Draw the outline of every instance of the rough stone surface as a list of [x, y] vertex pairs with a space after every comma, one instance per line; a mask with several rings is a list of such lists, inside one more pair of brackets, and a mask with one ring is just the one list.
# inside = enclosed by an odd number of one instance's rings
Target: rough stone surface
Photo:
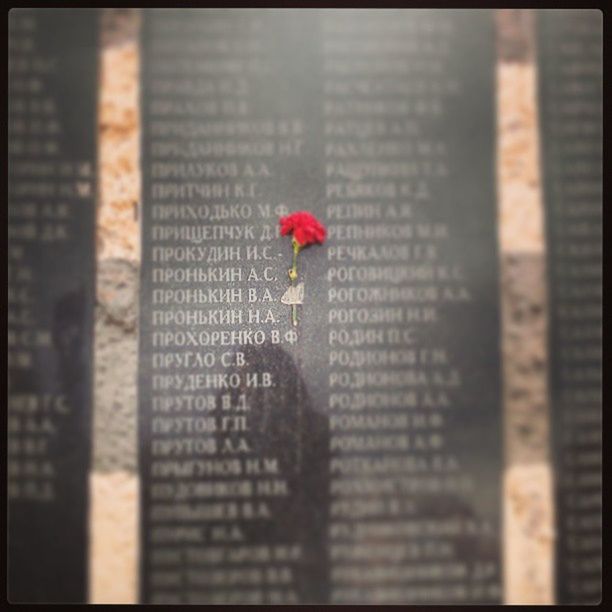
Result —
[[89, 602], [99, 604], [137, 603], [138, 567], [138, 481], [132, 472], [115, 471], [117, 472], [92, 473], [90, 480], [91, 512], [91, 524], [96, 527], [90, 531], [90, 541], [91, 557], [97, 562], [90, 565], [89, 594]]
[[497, 47], [498, 59], [502, 62], [529, 62], [533, 52], [533, 38], [531, 34], [533, 25], [533, 12], [521, 9], [498, 9], [495, 14], [497, 35]]
[[497, 14], [498, 56], [498, 195], [502, 321], [502, 340], [505, 435], [504, 515], [504, 602], [514, 604], [553, 604], [553, 573], [554, 545], [552, 487], [552, 474], [549, 459], [549, 432], [546, 247], [544, 237], [543, 209], [539, 157], [537, 89], [537, 73], [534, 57], [534, 16], [531, 10], [499, 10]]
[[544, 303], [546, 283], [543, 257], [535, 254], [518, 254], [505, 257], [505, 264], [502, 268], [502, 301], [504, 309], [503, 318], [505, 325], [505, 341], [503, 346], [506, 414], [506, 454], [511, 463], [525, 463], [544, 462], [548, 460], [548, 407], [546, 377], [547, 358], [545, 342], [546, 336]]
[[500, 224], [499, 229], [500, 244], [503, 252], [544, 252], [543, 224], [539, 170], [539, 152], [536, 97], [536, 71], [533, 63], [513, 63], [498, 63], [497, 75], [498, 89], [498, 183]]
[[111, 258], [139, 259], [139, 236], [138, 213], [140, 202], [139, 160], [138, 51], [139, 13], [132, 9], [111, 9], [103, 11], [102, 24], [102, 45], [100, 75], [101, 84], [99, 100], [99, 150], [100, 180], [98, 222], [98, 257], [102, 259]]
[[554, 551], [552, 489], [552, 475], [549, 460], [549, 409], [547, 387], [546, 315], [546, 280], [543, 254], [534, 253], [503, 254], [501, 271], [502, 301], [504, 406], [505, 422], [504, 535], [504, 548], [505, 602], [513, 604], [542, 604], [553, 603], [553, 559]]
[[123, 469], [135, 472], [137, 464], [136, 452], [137, 446], [136, 418], [137, 404], [137, 343], [138, 267], [133, 263], [123, 259], [99, 260], [97, 275], [97, 301], [95, 315], [95, 344], [94, 441], [93, 464], [95, 471], [108, 471]]
[[140, 255], [138, 214], [140, 202], [139, 159], [138, 56], [139, 12], [132, 9], [108, 9], [103, 11], [101, 39], [99, 111], [99, 172], [100, 182], [97, 217], [97, 296], [94, 349], [95, 371], [93, 469], [90, 488], [91, 500], [90, 525], [90, 603], [137, 603], [139, 536], [138, 526], [137, 427], [137, 333], [139, 262]]
[[550, 490], [552, 479], [551, 466], [542, 462], [510, 466], [506, 472], [504, 481], [505, 505], [505, 561], [504, 566], [505, 604], [553, 604], [553, 558], [551, 551], [554, 539], [552, 528], [552, 507], [550, 503]]

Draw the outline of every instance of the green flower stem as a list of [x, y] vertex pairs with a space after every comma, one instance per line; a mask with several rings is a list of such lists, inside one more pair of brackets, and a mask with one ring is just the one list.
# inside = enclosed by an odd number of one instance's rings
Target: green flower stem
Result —
[[297, 257], [299, 253], [300, 249], [300, 244], [295, 241], [293, 241], [293, 256], [292, 273], [289, 277], [293, 280], [297, 279]]
[[298, 323], [297, 318], [297, 308], [296, 304], [292, 304], [291, 309], [292, 307], [292, 322], [293, 326], [297, 326]]
[[[295, 285], [298, 276], [297, 269], [297, 258], [301, 248], [301, 245], [294, 239], [292, 240], [293, 252], [293, 257], [292, 268], [290, 269], [288, 274], [291, 282], [291, 285]], [[297, 305], [293, 303], [291, 307], [292, 315], [292, 323], [295, 327], [298, 323], [297, 318]]]

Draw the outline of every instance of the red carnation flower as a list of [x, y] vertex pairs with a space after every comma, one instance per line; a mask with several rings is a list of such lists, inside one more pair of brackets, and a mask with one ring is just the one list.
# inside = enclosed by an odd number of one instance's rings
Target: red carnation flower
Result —
[[298, 211], [280, 219], [281, 233], [284, 236], [293, 233], [293, 237], [300, 247], [304, 247], [314, 243], [322, 244], [326, 237], [326, 229], [313, 215], [305, 211]]
[[[293, 250], [293, 266], [288, 270], [288, 274], [292, 287], [295, 287], [295, 282], [298, 278], [297, 265], [297, 259], [301, 249], [311, 244], [317, 243], [322, 244], [326, 237], [326, 229], [311, 213], [304, 211], [299, 211], [280, 218], [280, 229], [281, 235], [285, 236], [291, 233], [293, 234], [292, 242]], [[297, 325], [297, 311], [295, 302], [284, 302], [287, 303], [292, 303], [292, 322], [294, 326]], [[303, 283], [301, 285], [303, 294]]]

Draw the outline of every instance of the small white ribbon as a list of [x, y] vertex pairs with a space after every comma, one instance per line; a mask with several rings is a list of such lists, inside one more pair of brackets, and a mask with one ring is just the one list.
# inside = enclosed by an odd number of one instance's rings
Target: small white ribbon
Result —
[[304, 296], [304, 283], [302, 282], [297, 285], [293, 286], [289, 286], [281, 298], [281, 302], [288, 305], [303, 304]]

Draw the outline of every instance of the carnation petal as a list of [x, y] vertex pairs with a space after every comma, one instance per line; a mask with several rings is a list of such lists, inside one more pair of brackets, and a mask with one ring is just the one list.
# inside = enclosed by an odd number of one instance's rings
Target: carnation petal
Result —
[[325, 240], [326, 234], [326, 229], [312, 214], [306, 211], [298, 211], [281, 218], [280, 217], [281, 235], [286, 235], [293, 232], [293, 237], [302, 247], [316, 242], [321, 244]]

